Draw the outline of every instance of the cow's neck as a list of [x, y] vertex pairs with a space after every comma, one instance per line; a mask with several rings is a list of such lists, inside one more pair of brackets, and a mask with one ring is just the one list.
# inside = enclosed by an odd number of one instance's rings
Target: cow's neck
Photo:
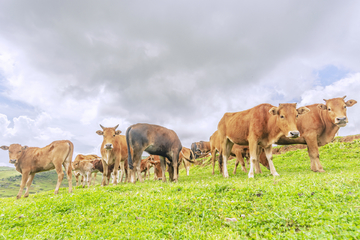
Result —
[[282, 136], [284, 136], [284, 135], [281, 130], [277, 125], [277, 116], [272, 116], [270, 117], [275, 119], [270, 119], [267, 123], [267, 127], [268, 133], [264, 139], [262, 139], [262, 141], [261, 145], [264, 147], [266, 147], [273, 144]]

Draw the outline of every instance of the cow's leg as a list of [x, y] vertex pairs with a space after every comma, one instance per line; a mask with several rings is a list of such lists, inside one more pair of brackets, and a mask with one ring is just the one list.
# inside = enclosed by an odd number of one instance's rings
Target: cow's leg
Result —
[[315, 172], [323, 172], [325, 171], [322, 166], [319, 159], [319, 152], [317, 140], [316, 136], [311, 136], [313, 137], [309, 137], [305, 138], [305, 140], [307, 144], [308, 152], [311, 162], [311, 170]]
[[226, 138], [225, 139], [222, 144], [222, 148], [221, 150], [223, 158], [223, 164], [222, 162], [223, 172], [223, 176], [226, 178], [230, 177], [229, 176], [227, 168], [227, 162], [229, 155], [230, 157], [231, 150], [234, 144]]
[[[62, 181], [64, 177], [64, 174], [62, 169], [62, 165], [60, 164], [55, 164], [55, 169], [57, 173], [58, 177], [57, 184], [55, 189], [54, 194], [58, 194], [59, 189]], [[56, 162], [55, 160], [54, 162]]]
[[257, 151], [258, 145], [256, 141], [249, 141], [249, 146], [250, 162], [250, 169], [248, 175], [249, 178], [254, 178], [254, 165], [256, 164], [257, 158]]
[[24, 195], [24, 197], [28, 197], [29, 195], [29, 190], [35, 175], [35, 173], [33, 173], [29, 175], [26, 185], [26, 191]]
[[[120, 167], [121, 171], [120, 169], [121, 172], [119, 182], [121, 183], [123, 180], [124, 175], [125, 171], [125, 161], [120, 161]], [[123, 181], [126, 182], [126, 179]]]
[[105, 186], [107, 185], [106, 180], [108, 176], [108, 164], [103, 160], [102, 159], [103, 170], [103, 174], [101, 186]]
[[86, 174], [88, 186], [89, 189], [91, 182], [91, 172], [87, 172]]
[[120, 160], [118, 159], [119, 158], [115, 159], [115, 162], [113, 172], [113, 177], [114, 177], [113, 181], [113, 185], [117, 185], [118, 173], [119, 164]]
[[242, 171], [244, 171], [246, 174], [247, 170], [245, 166], [245, 163], [241, 152], [236, 152], [236, 160], [235, 167], [233, 172], [234, 176], [236, 173], [237, 167], [239, 163], [241, 163], [241, 167]]
[[179, 163], [178, 165], [179, 157], [179, 153], [176, 153], [174, 150], [173, 152], [172, 163], [174, 175], [173, 180], [174, 182], [178, 182], [178, 173]]
[[85, 175], [82, 175], [84, 180], [82, 182], [82, 187], [84, 188], [87, 180], [86, 176], [86, 172]]
[[72, 191], [72, 169], [71, 160], [69, 161], [67, 161], [63, 163], [63, 165], [65, 169], [65, 171], [67, 175], [68, 185], [69, 187], [68, 192], [71, 193]]
[[259, 146], [257, 146], [256, 157], [256, 163], [254, 167], [255, 167], [255, 172], [256, 174], [261, 173], [262, 173], [260, 165], [260, 154], [262, 150], [263, 149]]
[[215, 147], [211, 152], [212, 158], [211, 156], [211, 160], [213, 168], [212, 174], [214, 175], [214, 171], [216, 159], [216, 153], [217, 151]]
[[92, 176], [92, 185], [95, 185], [97, 174], [97, 172], [94, 172]]
[[[142, 152], [138, 153], [135, 153], [134, 151], [134, 170], [133, 168], [134, 172], [135, 182], [136, 180], [138, 178], [140, 182], [144, 182], [143, 178], [141, 174], [141, 156]], [[137, 175], [137, 178], [136, 177]]]
[[78, 186], [79, 180], [79, 175], [74, 173], [76, 182], [76, 186]]
[[272, 146], [270, 145], [269, 147], [265, 148], [264, 149], [266, 156], [267, 159], [269, 164], [271, 174], [274, 176], [279, 176], [279, 174], [277, 173], [272, 160], [273, 156], [272, 158]]
[[165, 182], [166, 182], [166, 178], [165, 174], [166, 170], [166, 162], [165, 157], [160, 156], [160, 161], [162, 172], [162, 181]]
[[29, 177], [29, 173], [28, 171], [24, 171], [23, 173], [22, 171], [22, 177], [20, 185], [20, 187], [19, 191], [17, 195], [17, 199], [21, 198], [22, 193], [25, 186], [27, 182]]

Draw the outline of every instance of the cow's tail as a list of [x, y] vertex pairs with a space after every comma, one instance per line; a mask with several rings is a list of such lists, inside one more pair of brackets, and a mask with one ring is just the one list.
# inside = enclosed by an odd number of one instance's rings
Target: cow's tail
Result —
[[129, 137], [130, 131], [132, 127], [130, 126], [126, 131], [126, 140], [127, 144], [128, 158], [128, 163], [129, 167], [132, 171], [133, 168], [133, 165], [131, 153], [130, 142]]
[[195, 158], [196, 160], [195, 155], [191, 149], [190, 150], [190, 159], [188, 161], [191, 163], [195, 163]]
[[67, 142], [69, 146], [69, 150], [67, 156], [65, 158], [65, 163], [66, 161], [69, 165], [68, 169], [64, 169], [67, 171], [67, 174], [72, 175], [72, 159], [74, 150], [74, 146], [72, 142], [71, 141], [67, 141]]

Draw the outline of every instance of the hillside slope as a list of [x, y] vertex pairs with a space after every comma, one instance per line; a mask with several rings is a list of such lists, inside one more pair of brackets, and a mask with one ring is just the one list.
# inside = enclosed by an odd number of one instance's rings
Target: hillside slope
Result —
[[[179, 183], [164, 183], [152, 180], [141, 183], [101, 187], [97, 186], [87, 189], [75, 188], [73, 194], [67, 194], [67, 188], [62, 188], [59, 194], [55, 196], [52, 191], [30, 195], [28, 199], [2, 198], [0, 204], [0, 235], [6, 239], [22, 238], [27, 239], [71, 239], [121, 239], [125, 238], [138, 239], [225, 239], [248, 238], [253, 239], [262, 238], [285, 239], [342, 239], [346, 238], [355, 239], [360, 238], [360, 190], [359, 166], [360, 141], [356, 140], [350, 143], [335, 142], [320, 148], [320, 158], [326, 173], [315, 173], [310, 171], [310, 161], [306, 150], [297, 150], [274, 156], [275, 167], [281, 176], [274, 178], [267, 169], [262, 168], [263, 173], [255, 175], [255, 179], [248, 179], [246, 173], [239, 171], [235, 176], [231, 174], [229, 179], [224, 179], [217, 170], [215, 175], [211, 175], [211, 166], [193, 166], [188, 176], [181, 170]], [[229, 172], [233, 171], [234, 160], [229, 165]], [[234, 222], [227, 220], [232, 218]]]

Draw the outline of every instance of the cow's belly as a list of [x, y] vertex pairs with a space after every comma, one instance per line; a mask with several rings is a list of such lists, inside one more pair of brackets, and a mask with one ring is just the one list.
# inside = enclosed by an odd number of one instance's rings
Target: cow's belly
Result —
[[33, 167], [31, 172], [35, 173], [39, 172], [48, 171], [54, 169], [55, 169], [55, 167], [53, 163], [51, 162], [48, 163], [43, 166], [41, 166], [37, 165]]

